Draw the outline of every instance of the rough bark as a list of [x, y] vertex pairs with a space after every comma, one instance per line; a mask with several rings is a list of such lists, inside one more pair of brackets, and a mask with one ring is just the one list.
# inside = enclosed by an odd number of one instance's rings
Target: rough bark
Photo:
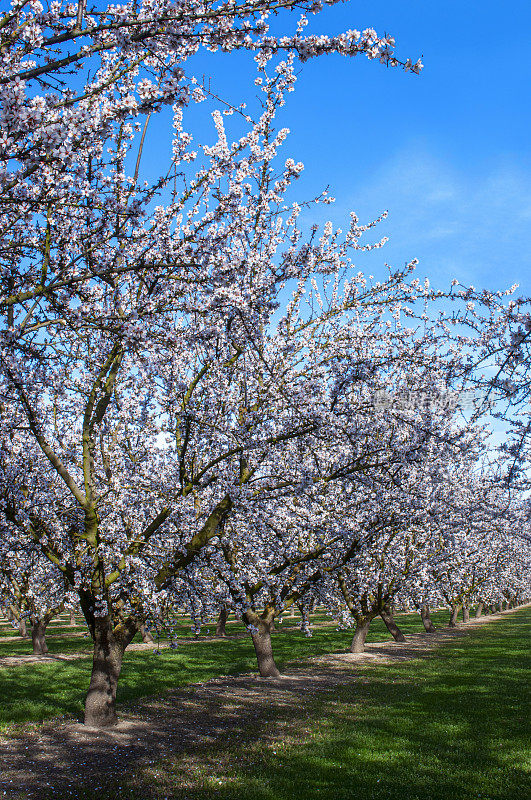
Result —
[[385, 605], [380, 612], [380, 615], [386, 626], [388, 630], [391, 634], [395, 641], [401, 642], [405, 642], [405, 637], [399, 628], [394, 619], [392, 611], [390, 605]]
[[226, 606], [221, 606], [216, 626], [216, 636], [221, 637], [226, 637], [226, 624], [228, 617], [228, 611]]
[[503, 603], [501, 600], [497, 605], [497, 609], [499, 612], [503, 611]]
[[33, 655], [45, 655], [48, 653], [48, 649], [45, 638], [46, 624], [38, 619], [32, 625], [32, 637]]
[[479, 601], [478, 605], [476, 609], [475, 616], [477, 618], [481, 617], [483, 613], [483, 608], [484, 604], [483, 601]]
[[470, 619], [470, 615], [469, 606], [464, 604], [462, 610], [462, 618], [464, 623], [468, 623]]
[[19, 635], [24, 639], [28, 638], [26, 622], [24, 618], [21, 617], [18, 621], [18, 627]]
[[460, 608], [460, 604], [457, 603], [452, 605], [450, 617], [448, 625], [450, 627], [456, 627], [457, 623], [457, 620]]
[[131, 631], [128, 635], [115, 635], [111, 621], [106, 617], [95, 619], [94, 624], [94, 641], [93, 664], [91, 678], [85, 704], [85, 725], [96, 728], [106, 728], [117, 724], [116, 706], [116, 692], [124, 654], [126, 647], [134, 636], [135, 631]]
[[431, 619], [429, 605], [425, 604], [420, 607], [420, 613], [424, 628], [427, 633], [432, 633], [436, 631], [436, 629]]
[[154, 637], [152, 635], [147, 629], [143, 623], [140, 627], [140, 632], [142, 639], [143, 643], [154, 643], [155, 641]]
[[363, 652], [368, 631], [374, 615], [369, 615], [365, 616], [359, 615], [356, 619], [356, 627], [350, 648], [350, 652], [355, 653], [359, 653]]
[[253, 615], [251, 619], [247, 613], [243, 616], [246, 624], [252, 626], [251, 635], [257, 659], [259, 671], [261, 677], [280, 677], [280, 672], [274, 660], [271, 636], [271, 625], [272, 619], [266, 619]]

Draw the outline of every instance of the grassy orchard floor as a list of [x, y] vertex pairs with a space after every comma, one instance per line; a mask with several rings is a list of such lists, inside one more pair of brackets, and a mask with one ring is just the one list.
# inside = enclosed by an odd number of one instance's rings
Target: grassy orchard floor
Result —
[[[0, 668], [0, 733], [25, 723], [36, 723], [59, 716], [82, 719], [85, 693], [89, 683], [91, 667], [91, 640], [82, 634], [85, 629], [50, 625], [47, 640], [50, 655], [79, 653], [80, 658], [75, 660], [24, 664]], [[188, 641], [175, 650], [162, 649], [159, 655], [152, 650], [126, 651], [119, 683], [117, 698], [118, 712], [123, 705], [147, 696], [159, 695], [174, 688], [224, 675], [233, 675], [257, 671], [254, 649], [249, 636], [244, 638]], [[336, 630], [323, 615], [315, 615], [316, 626], [311, 637], [307, 637], [288, 620], [278, 626], [273, 638], [274, 653], [279, 667], [283, 668], [292, 661], [348, 649], [352, 635], [352, 630]], [[31, 640], [7, 641], [0, 640], [0, 657], [32, 653]], [[424, 631], [418, 614], [397, 615], [397, 621], [405, 634]], [[368, 642], [392, 640], [382, 621], [375, 618], [367, 638]], [[433, 613], [435, 625], [447, 625], [449, 615], [446, 611]], [[177, 629], [177, 637], [190, 637], [190, 625], [187, 620]], [[243, 633], [244, 629], [240, 622], [227, 623], [227, 633]], [[214, 633], [215, 626], [205, 626], [204, 633]], [[2, 626], [0, 637], [8, 627]]]
[[[454, 642], [442, 645], [429, 657], [382, 666], [358, 667], [353, 682], [307, 707], [289, 721], [271, 719], [265, 738], [259, 728], [254, 738], [249, 730], [246, 746], [235, 753], [234, 746], [222, 745], [213, 752], [175, 761], [168, 759], [152, 771], [144, 791], [124, 793], [120, 797], [170, 797], [192, 800], [324, 800], [350, 800], [354, 798], [381, 800], [523, 800], [531, 795], [531, 760], [529, 720], [529, 655], [531, 624], [530, 608], [476, 630]], [[190, 785], [184, 791], [178, 788], [184, 780]], [[111, 792], [103, 798], [119, 797]]]
[[[286, 681], [255, 681], [255, 715], [235, 727], [218, 730], [214, 719], [210, 724], [211, 739], [179, 751], [178, 742], [168, 740], [161, 755], [117, 772], [107, 770], [83, 781], [73, 769], [68, 791], [41, 784], [36, 794], [21, 786], [31, 774], [31, 758], [41, 760], [41, 739], [12, 738], [12, 748], [19, 748], [24, 777], [11, 799], [73, 797], [79, 800], [281, 800], [477, 800], [525, 800], [531, 790], [528, 679], [531, 614], [530, 607], [501, 616], [486, 624], [457, 631], [452, 638], [441, 636], [434, 649], [420, 651], [421, 656], [385, 663], [351, 662], [328, 691], [302, 692], [296, 683], [287, 688], [285, 704], [270, 701]], [[209, 715], [209, 693], [190, 686], [174, 710], [174, 728], [187, 719], [184, 706], [198, 696], [197, 717]], [[96, 758], [98, 739], [90, 740], [83, 752]], [[407, 645], [394, 645], [397, 659], [407, 649]], [[317, 663], [310, 665], [311, 673], [320, 669]], [[168, 721], [154, 716], [155, 725]], [[57, 763], [58, 753], [47, 753]]]

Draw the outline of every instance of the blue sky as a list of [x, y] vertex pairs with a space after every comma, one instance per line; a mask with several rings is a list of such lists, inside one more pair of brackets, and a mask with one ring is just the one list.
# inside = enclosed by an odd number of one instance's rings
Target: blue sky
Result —
[[[531, 5], [528, 0], [466, 2], [454, 0], [372, 0], [368, 3], [349, 0], [312, 17], [307, 31], [338, 33], [345, 29], [372, 27], [395, 36], [397, 57], [422, 57], [425, 67], [419, 77], [363, 58], [322, 57], [303, 64], [295, 92], [290, 96], [282, 120], [291, 130], [284, 153], [304, 162], [305, 171], [297, 186], [297, 196], [308, 198], [328, 184], [337, 204], [312, 211], [312, 221], [322, 222], [329, 218], [341, 227], [352, 209], [366, 222], [388, 209], [389, 217], [379, 228], [377, 235], [390, 237], [385, 249], [363, 256], [358, 266], [378, 275], [385, 260], [397, 267], [415, 257], [420, 258], [418, 273], [442, 288], [454, 277], [468, 285], [498, 289], [519, 282], [518, 295], [531, 295], [531, 257], [528, 242], [531, 230], [530, 57]], [[225, 55], [201, 56], [200, 65], [216, 89], [238, 101], [253, 92], [254, 65], [249, 54]], [[290, 15], [284, 15], [281, 28], [285, 33], [291, 28]]]
[[304, 151], [301, 156], [312, 178], [330, 181], [337, 202], [334, 220], [352, 208], [363, 217], [375, 216], [383, 209], [389, 209], [389, 220], [380, 227], [391, 239], [386, 249], [373, 255], [398, 265], [414, 256], [420, 258], [419, 272], [440, 285], [454, 276], [466, 284], [496, 288], [518, 282], [521, 294], [531, 294], [531, 166], [530, 127], [531, 71], [529, 55], [531, 16], [530, 2], [467, 2], [425, 0], [350, 2], [329, 10], [322, 20], [330, 30], [371, 25], [379, 32], [387, 31], [396, 37], [398, 56], [416, 58], [422, 54], [425, 67], [419, 77], [364, 61], [335, 58], [305, 65], [296, 99], [299, 108], [315, 91], [315, 103], [321, 110], [310, 130], [301, 135], [294, 125], [294, 136]]

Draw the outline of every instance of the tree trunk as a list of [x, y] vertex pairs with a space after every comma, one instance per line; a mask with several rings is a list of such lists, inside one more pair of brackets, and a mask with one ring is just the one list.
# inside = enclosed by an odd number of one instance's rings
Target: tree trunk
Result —
[[497, 608], [498, 612], [501, 612], [503, 609], [503, 602], [501, 601], [497, 604]]
[[28, 638], [26, 622], [24, 618], [22, 617], [21, 617], [18, 622], [18, 627], [19, 635], [24, 639]]
[[84, 721], [85, 725], [96, 728], [105, 728], [115, 725], [117, 721], [116, 708], [116, 692], [125, 648], [129, 642], [114, 636], [111, 621], [107, 618], [96, 618], [94, 632], [94, 642], [93, 665], [90, 683], [85, 704], [85, 714]]
[[460, 608], [460, 604], [455, 603], [457, 604], [453, 604], [451, 609], [451, 613], [448, 625], [450, 627], [456, 627], [457, 621], [458, 616]]
[[391, 609], [391, 605], [385, 605], [381, 611], [380, 610], [380, 615], [386, 626], [388, 630], [391, 634], [395, 641], [402, 642], [406, 641], [405, 637], [399, 628], [394, 619]]
[[436, 629], [431, 619], [429, 605], [425, 604], [421, 606], [420, 613], [424, 628], [427, 633], [432, 633], [436, 631]]
[[462, 613], [463, 623], [468, 623], [470, 619], [470, 615], [469, 606], [464, 604], [463, 603]]
[[74, 610], [70, 608], [69, 613], [69, 626], [72, 627], [76, 626], [76, 622]]
[[254, 617], [250, 619], [247, 613], [243, 616], [246, 624], [252, 626], [251, 635], [257, 659], [259, 671], [261, 677], [280, 677], [280, 672], [274, 660], [271, 636], [271, 620], [265, 620], [260, 617]]
[[143, 623], [140, 627], [140, 632], [142, 639], [143, 643], [154, 643], [155, 641], [154, 637], [152, 635], [147, 629]]
[[48, 653], [48, 649], [45, 638], [46, 624], [39, 620], [32, 624], [32, 635], [33, 655], [45, 655]]
[[356, 627], [350, 648], [350, 652], [355, 653], [359, 653], [363, 652], [368, 631], [374, 615], [364, 616], [360, 615], [356, 620]]
[[216, 636], [221, 637], [226, 637], [226, 624], [228, 616], [228, 612], [227, 608], [224, 604], [220, 609], [216, 627]]
[[475, 614], [475, 617], [478, 618], [482, 616], [483, 612], [483, 608], [484, 604], [483, 601], [479, 601]]

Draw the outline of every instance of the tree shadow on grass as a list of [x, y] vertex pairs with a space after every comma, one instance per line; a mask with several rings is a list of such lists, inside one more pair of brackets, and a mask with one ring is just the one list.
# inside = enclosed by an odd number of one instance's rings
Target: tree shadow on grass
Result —
[[361, 670], [355, 683], [339, 687], [332, 698], [322, 697], [309, 708], [302, 701], [288, 727], [278, 715], [265, 731], [254, 730], [242, 751], [235, 754], [225, 746], [204, 752], [196, 759], [168, 759], [156, 770], [148, 770], [147, 797], [172, 797], [193, 800], [301, 800], [366, 798], [400, 800], [519, 800], [530, 795], [530, 774], [525, 769], [525, 754], [529, 752], [529, 694], [525, 698], [529, 648], [521, 617], [505, 618], [503, 626], [481, 630], [442, 649], [422, 662], [401, 663]]
[[[525, 709], [521, 707], [527, 661], [527, 643], [522, 624], [530, 616], [520, 612], [493, 626], [473, 631], [469, 637], [459, 634], [426, 658], [368, 667], [362, 664], [344, 671], [294, 676], [276, 682], [242, 677], [214, 680], [138, 704], [117, 729], [101, 735], [78, 726], [45, 726], [38, 737], [16, 736], [3, 748], [4, 772], [0, 786], [10, 798], [76, 797], [80, 800], [108, 800], [180, 798], [185, 800], [349, 800], [356, 798], [423, 800], [521, 800], [528, 787], [523, 767]], [[164, 667], [154, 655], [153, 674]], [[142, 685], [149, 677], [146, 672], [137, 678]], [[197, 670], [209, 668], [208, 658]]]

